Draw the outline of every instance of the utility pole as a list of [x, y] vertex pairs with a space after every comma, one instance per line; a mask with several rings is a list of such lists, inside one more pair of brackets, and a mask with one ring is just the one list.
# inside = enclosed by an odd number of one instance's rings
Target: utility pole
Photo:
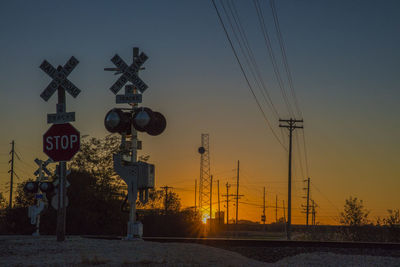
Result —
[[317, 205], [316, 205], [314, 200], [312, 200], [312, 225], [315, 225], [316, 221], [316, 211], [315, 209]]
[[285, 206], [285, 202], [283, 199], [283, 215], [284, 221], [286, 224], [286, 213]]
[[276, 219], [276, 224], [278, 221], [277, 213], [278, 207], [278, 203], [277, 205], [278, 201], [277, 194], [276, 196], [276, 202], [275, 213], [276, 217], [275, 215]]
[[227, 225], [229, 225], [229, 189], [230, 185], [228, 183], [226, 184], [227, 192], [226, 198], [227, 204]]
[[238, 222], [238, 205], [239, 201], [238, 203], [239, 197], [239, 171], [240, 165], [239, 165], [240, 163], [238, 159], [237, 166], [237, 182], [236, 199], [236, 219], [235, 224], [239, 223]]
[[310, 198], [309, 200], [310, 192], [310, 178], [308, 178], [307, 181], [307, 200], [306, 215], [306, 224], [308, 227], [309, 223], [309, 202]]
[[11, 154], [11, 160], [8, 162], [11, 163], [11, 169], [9, 170], [10, 176], [10, 192], [9, 207], [11, 210], [12, 206], [12, 202], [13, 184], [14, 166], [14, 152], [15, 154], [14, 145], [14, 139], [11, 143], [12, 147], [10, 154]]
[[165, 186], [164, 187], [160, 187], [165, 190], [165, 215], [167, 215], [168, 211], [169, 202], [168, 197], [168, 189], [170, 189], [173, 187]]
[[264, 186], [263, 197], [263, 215], [262, 220], [263, 218], [263, 223], [265, 226], [266, 221], [265, 208], [266, 205], [265, 200], [265, 188]]
[[285, 231], [287, 231], [286, 217], [285, 204], [284, 200], [283, 199], [283, 212], [284, 226]]
[[227, 225], [229, 225], [229, 189], [231, 185], [228, 184], [228, 181], [226, 184], [226, 188], [227, 192], [225, 196], [226, 196], [226, 205], [227, 221]]
[[211, 175], [210, 178], [210, 217], [209, 221], [210, 225], [210, 231], [211, 233], [212, 225], [211, 227], [212, 223], [212, 191], [213, 179], [213, 175]]
[[292, 170], [292, 134], [295, 129], [299, 128], [303, 128], [303, 126], [298, 126], [297, 127], [296, 122], [303, 123], [303, 120], [297, 120], [290, 118], [289, 120], [285, 120], [279, 119], [279, 122], [285, 122], [289, 125], [285, 125], [279, 124], [279, 127], [288, 128], [289, 132], [289, 151], [288, 182], [288, 210], [287, 231], [287, 239], [291, 241], [291, 188], [292, 180], [291, 182]]
[[218, 224], [221, 224], [221, 219], [220, 204], [220, 200], [219, 185], [219, 180], [217, 180], [217, 189], [218, 193], [217, 191], [218, 195]]
[[196, 204], [197, 198], [196, 200], [197, 196], [197, 179], [195, 179], [195, 198], [194, 211], [196, 214]]

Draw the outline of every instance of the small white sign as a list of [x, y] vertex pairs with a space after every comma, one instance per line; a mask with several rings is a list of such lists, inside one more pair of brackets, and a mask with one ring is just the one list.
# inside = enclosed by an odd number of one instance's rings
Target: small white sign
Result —
[[140, 94], [134, 94], [132, 95], [117, 95], [116, 98], [116, 102], [117, 104], [126, 103], [142, 103], [142, 95]]
[[65, 113], [47, 114], [47, 123], [61, 124], [75, 121], [75, 112], [65, 112]]

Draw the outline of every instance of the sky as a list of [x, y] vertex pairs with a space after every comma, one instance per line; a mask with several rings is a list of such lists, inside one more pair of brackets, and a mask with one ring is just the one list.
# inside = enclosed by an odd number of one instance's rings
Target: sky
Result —
[[[101, 138], [108, 134], [103, 123], [105, 114], [116, 105], [113, 93], [108, 89], [118, 77], [102, 69], [114, 66], [110, 60], [117, 52], [128, 64], [132, 57], [132, 47], [137, 46], [150, 57], [139, 75], [149, 87], [144, 93], [142, 105], [163, 113], [167, 120], [167, 130], [159, 136], [138, 135], [144, 144], [140, 155], [150, 155], [150, 162], [156, 165], [156, 187], [171, 185], [180, 196], [184, 207], [194, 206], [194, 184], [199, 178], [201, 133], [209, 133], [211, 169], [215, 181], [220, 180], [220, 191], [225, 192], [227, 183], [231, 184], [231, 194], [236, 182], [236, 164], [240, 159], [240, 193], [244, 195], [239, 206], [239, 219], [259, 221], [262, 211], [264, 185], [267, 192], [267, 223], [275, 221], [275, 198], [279, 201], [279, 217], [283, 216], [282, 201], [287, 201], [288, 132], [278, 127], [278, 119], [265, 103], [254, 81], [250, 82], [268, 120], [283, 145], [277, 141], [259, 109], [235, 58], [211, 1], [4, 1], [0, 3], [0, 48], [2, 59], [0, 63], [0, 191], [8, 197], [9, 181], [9, 153], [13, 139], [20, 159], [15, 162], [18, 184], [33, 176], [36, 158], [47, 159], [42, 149], [42, 136], [49, 127], [46, 120], [47, 113], [55, 113], [56, 94], [46, 103], [39, 96], [52, 79], [38, 67], [45, 58], [54, 66], [62, 65], [73, 55], [81, 62], [68, 77], [83, 92], [76, 98], [67, 95], [67, 110], [76, 112], [76, 120], [73, 124], [82, 134]], [[370, 219], [386, 215], [386, 209], [399, 209], [400, 162], [398, 137], [400, 133], [399, 107], [400, 22], [398, 1], [352, 1], [280, 0], [275, 3], [297, 100], [302, 114], [304, 130], [295, 130], [293, 150], [294, 160], [292, 222], [302, 224], [305, 220], [301, 205], [305, 204], [304, 178], [311, 177], [311, 196], [317, 204], [317, 221], [322, 224], [338, 223], [338, 215], [349, 196], [359, 197], [370, 211]], [[252, 1], [233, 1], [266, 86], [281, 119], [288, 119], [291, 115], [284, 103], [257, 19], [257, 14]], [[286, 77], [269, 1], [259, 1], [282, 77]], [[247, 75], [252, 78], [243, 56], [238, 53]], [[221, 0], [216, 2], [225, 22]], [[239, 48], [227, 24], [234, 46]]]

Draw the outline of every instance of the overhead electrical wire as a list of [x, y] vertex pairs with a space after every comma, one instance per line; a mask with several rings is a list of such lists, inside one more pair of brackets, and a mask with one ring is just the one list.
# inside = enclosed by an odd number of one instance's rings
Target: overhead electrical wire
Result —
[[219, 11], [215, 3], [215, 0], [212, 0], [212, 2], [220, 22], [221, 26], [222, 26], [229, 43], [243, 75], [250, 90], [255, 100], [257, 105], [261, 112], [265, 121], [272, 132], [274, 136], [285, 150], [287, 150], [287, 149], [279, 138], [276, 133], [273, 129], [272, 126], [267, 117], [259, 102], [257, 97], [250, 83], [242, 65], [237, 54], [236, 50], [228, 33], [226, 28]]
[[281, 76], [279, 68], [276, 59], [275, 54], [272, 48], [271, 42], [265, 21], [262, 11], [262, 10], [258, 1], [259, 0], [253, 0], [254, 5], [256, 10], [259, 23], [263, 36], [265, 45], [267, 49], [269, 57], [271, 61], [276, 79], [277, 79], [279, 89], [280, 89], [282, 96], [283, 99], [286, 105], [289, 115], [293, 117], [293, 112], [286, 91], [283, 80]]
[[[243, 41], [247, 51], [250, 60], [254, 68], [257, 75], [257, 77], [265, 93], [265, 95], [263, 92], [259, 86], [259, 88], [263, 95], [265, 100], [270, 106], [272, 110], [278, 119], [280, 117], [278, 112], [274, 104], [263, 79], [259, 68], [258, 65], [248, 41], [244, 28], [243, 28], [239, 14], [233, 1], [232, 0], [227, 2], [232, 16]], [[266, 95], [268, 99], [268, 101], [266, 101], [265, 96]]]
[[290, 89], [291, 89], [292, 96], [295, 104], [296, 110], [301, 119], [303, 117], [302, 113], [299, 107], [293, 84], [293, 80], [286, 53], [286, 50], [284, 40], [282, 36], [278, 16], [277, 14], [274, 0], [270, 0], [270, 4], [274, 22], [275, 27], [281, 52], [282, 55], [284, 68], [286, 72]]
[[[286, 52], [286, 47], [281, 30], [274, 0], [270, 0], [270, 7], [272, 12], [273, 20], [281, 54], [283, 67], [287, 78], [289, 90], [285, 89], [285, 83], [280, 72], [276, 56], [273, 50], [270, 38], [265, 20], [259, 0], [253, 0], [257, 15], [258, 21], [260, 25], [270, 60], [271, 60], [275, 76], [277, 80], [280, 91], [288, 112], [291, 117], [299, 117], [304, 118], [298, 102], [294, 87], [293, 79]], [[251, 74], [263, 97], [265, 102], [272, 111], [275, 117], [279, 117], [279, 113], [264, 82], [258, 65], [249, 43], [246, 32], [240, 19], [239, 13], [233, 1], [227, 0], [228, 11], [225, 6], [223, 0], [221, 0], [221, 5], [224, 10], [225, 14], [234, 36]], [[285, 140], [283, 131], [280, 127], [282, 138], [279, 138], [272, 126], [257, 96], [241, 61], [216, 4], [215, 0], [211, 0], [221, 25], [227, 38], [236, 60], [245, 79], [248, 87], [258, 107], [262, 114], [264, 119], [274, 136], [287, 152], [287, 144], [281, 140]], [[302, 137], [303, 149], [300, 148], [300, 141], [297, 135], [295, 137], [299, 154], [303, 150], [304, 157], [305, 175], [303, 167], [302, 156], [299, 155], [299, 166], [303, 177], [309, 177], [309, 163], [304, 129], [302, 130]], [[297, 116], [295, 116], [291, 103], [294, 103], [295, 109]], [[293, 101], [289, 100], [287, 91], [289, 91]]]

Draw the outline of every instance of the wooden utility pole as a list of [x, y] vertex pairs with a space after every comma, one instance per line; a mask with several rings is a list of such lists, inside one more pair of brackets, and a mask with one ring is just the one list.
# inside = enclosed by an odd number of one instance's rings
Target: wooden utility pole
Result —
[[289, 120], [285, 120], [279, 119], [279, 122], [285, 122], [289, 125], [283, 125], [279, 124], [279, 127], [287, 128], [289, 131], [289, 151], [288, 182], [288, 210], [287, 231], [287, 239], [291, 241], [291, 188], [292, 180], [291, 182], [292, 174], [292, 134], [295, 129], [299, 128], [303, 128], [303, 126], [298, 126], [297, 127], [296, 122], [303, 123], [303, 120], [297, 120], [290, 118]]
[[227, 192], [225, 196], [226, 196], [226, 203], [227, 223], [225, 224], [229, 225], [229, 189], [231, 185], [230, 186], [227, 182], [226, 184], [226, 188]]
[[316, 209], [316, 205], [313, 199], [312, 201], [312, 225], [315, 225], [316, 221], [316, 212], [315, 207]]
[[306, 215], [306, 224], [308, 227], [309, 223], [309, 203], [310, 197], [309, 199], [310, 193], [310, 178], [308, 178], [307, 181], [307, 200]]
[[210, 226], [210, 231], [211, 233], [212, 225], [211, 227], [212, 223], [212, 193], [213, 179], [213, 175], [211, 175], [210, 178], [210, 216], [209, 220]]
[[265, 196], [265, 188], [264, 186], [263, 197], [263, 219], [262, 217], [263, 221], [264, 226], [266, 222], [265, 205], [266, 207]]
[[217, 180], [217, 189], [218, 193], [217, 191], [218, 195], [218, 224], [221, 224], [221, 217], [220, 204], [220, 200], [219, 185], [219, 180]]
[[239, 165], [240, 163], [238, 159], [237, 166], [237, 182], [236, 199], [236, 219], [235, 224], [239, 223], [238, 222], [238, 205], [239, 201], [238, 203], [239, 197], [239, 171], [240, 165]]
[[278, 208], [278, 203], [277, 205], [278, 201], [277, 194], [276, 196], [276, 202], [275, 213], [276, 217], [275, 215], [276, 219], [276, 222], [278, 222], [277, 212]]
[[169, 204], [168, 193], [168, 189], [170, 189], [173, 187], [165, 186], [164, 187], [160, 187], [165, 190], [165, 215], [167, 215], [168, 211]]
[[195, 195], [194, 210], [195, 214], [196, 212], [196, 206], [197, 202], [196, 204], [197, 199], [196, 201], [197, 195], [197, 179], [195, 179]]
[[286, 213], [285, 206], [285, 202], [283, 199], [283, 215], [284, 221], [286, 224]]
[[10, 176], [10, 190], [9, 207], [11, 210], [12, 206], [12, 202], [13, 184], [14, 166], [14, 152], [15, 154], [14, 145], [14, 139], [11, 144], [12, 146], [11, 153], [10, 151], [11, 156], [11, 160], [8, 162], [11, 163], [11, 169], [9, 170]]

